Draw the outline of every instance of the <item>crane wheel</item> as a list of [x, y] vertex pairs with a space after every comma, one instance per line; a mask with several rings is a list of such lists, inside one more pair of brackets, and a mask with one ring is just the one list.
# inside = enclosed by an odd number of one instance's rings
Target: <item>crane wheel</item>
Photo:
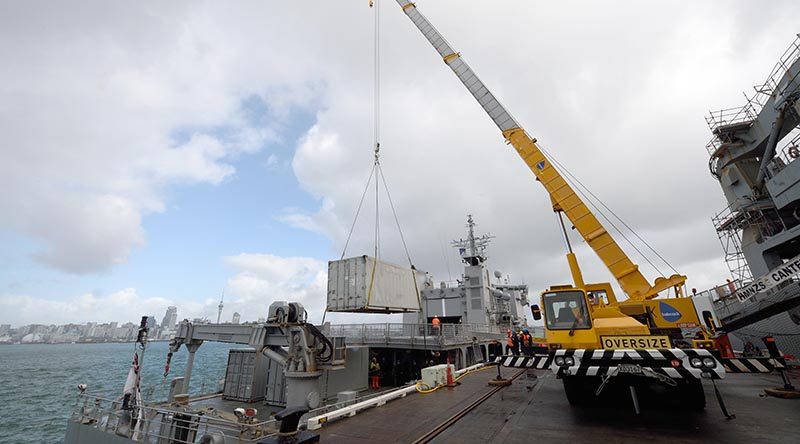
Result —
[[679, 384], [678, 391], [679, 400], [685, 408], [694, 411], [702, 411], [705, 409], [706, 405], [705, 393], [701, 381], [697, 379], [693, 379], [684, 384]]
[[588, 382], [587, 378], [569, 377], [562, 377], [562, 381], [567, 399], [570, 405], [576, 407], [590, 406], [595, 398], [594, 393], [597, 385], [594, 385], [595, 389], [592, 389], [593, 385]]

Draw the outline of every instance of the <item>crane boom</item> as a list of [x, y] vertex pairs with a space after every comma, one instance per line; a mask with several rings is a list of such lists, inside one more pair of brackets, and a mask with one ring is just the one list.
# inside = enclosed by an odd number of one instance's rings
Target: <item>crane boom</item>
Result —
[[463, 59], [425, 17], [418, 10], [413, 2], [406, 0], [396, 0], [405, 13], [430, 43], [478, 102], [501, 131], [506, 141], [512, 145], [550, 195], [554, 210], [565, 214], [582, 237], [595, 252], [615, 278], [624, 292], [633, 300], [643, 300], [655, 298], [659, 292], [675, 287], [679, 292], [687, 277], [680, 275], [674, 275], [669, 278], [659, 277], [652, 286], [641, 273], [635, 263], [629, 258], [563, 177], [548, 160], [537, 144], [536, 139], [530, 137], [506, 109], [483, 83]]

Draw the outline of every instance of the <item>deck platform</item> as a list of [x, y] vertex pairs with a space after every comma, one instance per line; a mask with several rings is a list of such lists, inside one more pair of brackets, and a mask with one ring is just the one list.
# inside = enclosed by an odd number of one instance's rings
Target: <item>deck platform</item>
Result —
[[[800, 442], [800, 400], [788, 400], [761, 396], [764, 388], [781, 386], [779, 375], [729, 374], [719, 386], [730, 411], [736, 414], [736, 419], [726, 420], [718, 406], [710, 383], [705, 381], [707, 408], [703, 413], [685, 412], [675, 407], [643, 406], [642, 415], [636, 416], [629, 400], [624, 398], [614, 407], [574, 408], [567, 403], [561, 384], [549, 371], [531, 370], [515, 380], [513, 384], [494, 395], [435, 438], [434, 442], [490, 443], [570, 442], [591, 443], [704, 443], [713, 442], [748, 443]], [[495, 375], [492, 370], [466, 376], [456, 389], [443, 389], [428, 395], [416, 394], [361, 413], [354, 417], [327, 425], [319, 431], [322, 443], [405, 443], [412, 442], [490, 390], [486, 383]], [[504, 376], [509, 377], [515, 369], [503, 369]], [[795, 374], [793, 383], [800, 385]]]

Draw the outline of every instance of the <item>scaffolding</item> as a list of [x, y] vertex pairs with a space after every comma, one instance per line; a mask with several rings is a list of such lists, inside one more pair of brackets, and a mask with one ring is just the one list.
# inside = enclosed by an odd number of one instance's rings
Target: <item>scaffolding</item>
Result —
[[725, 260], [734, 281], [748, 283], [753, 280], [752, 273], [742, 250], [742, 234], [744, 229], [750, 227], [756, 227], [763, 239], [771, 237], [786, 229], [774, 207], [763, 202], [752, 202], [739, 199], [711, 218], [724, 251]]
[[741, 248], [741, 229], [737, 228], [731, 228], [731, 225], [739, 225], [738, 222], [732, 222], [735, 217], [730, 211], [730, 206], [712, 218], [717, 234], [723, 248], [725, 261], [733, 278], [734, 281], [748, 282], [752, 281], [752, 274]]

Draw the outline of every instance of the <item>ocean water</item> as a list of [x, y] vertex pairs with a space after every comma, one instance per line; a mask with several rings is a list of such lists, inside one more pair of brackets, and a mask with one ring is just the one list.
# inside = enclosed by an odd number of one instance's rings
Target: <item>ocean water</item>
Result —
[[[134, 344], [121, 344], [0, 345], [0, 443], [62, 443], [67, 420], [76, 401], [78, 384], [88, 384], [88, 391], [107, 394], [110, 399], [121, 396], [134, 351]], [[163, 373], [168, 347], [166, 342], [150, 343], [145, 354], [142, 376], [142, 391], [145, 399], [165, 399], [171, 378], [183, 375], [187, 354], [185, 347], [173, 356], [170, 373], [165, 382]], [[190, 390], [192, 394], [215, 391], [219, 380], [224, 378], [228, 349], [242, 346], [205, 342], [199, 349], [195, 358]]]

